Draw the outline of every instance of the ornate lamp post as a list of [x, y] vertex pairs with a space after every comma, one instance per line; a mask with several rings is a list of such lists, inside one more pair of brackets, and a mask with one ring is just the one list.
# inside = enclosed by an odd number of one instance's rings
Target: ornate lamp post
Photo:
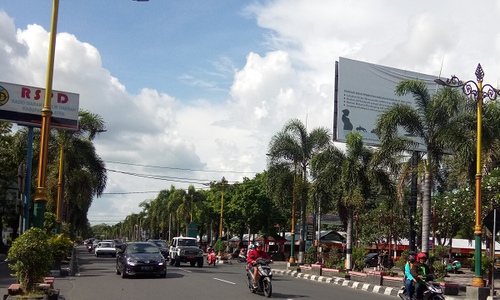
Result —
[[[225, 179], [226, 178], [222, 177], [222, 184], [221, 203], [221, 210], [220, 221], [219, 240], [219, 247], [218, 256], [221, 256], [221, 251], [220, 251], [222, 243], [222, 238], [223, 212], [223, 205], [224, 187]], [[229, 240], [228, 241], [229, 243]]]
[[477, 82], [470, 80], [466, 82], [462, 82], [458, 77], [453, 76], [445, 82], [440, 79], [434, 81], [439, 84], [450, 87], [461, 87], [465, 94], [474, 98], [477, 104], [477, 153], [476, 178], [476, 195], [475, 199], [476, 209], [476, 214], [474, 231], [475, 239], [475, 276], [473, 280], [473, 286], [478, 287], [483, 287], [484, 284], [481, 273], [481, 236], [482, 232], [481, 223], [481, 182], [482, 178], [481, 161], [481, 138], [482, 116], [482, 111], [483, 99], [488, 98], [495, 101], [500, 91], [488, 84], [483, 85], [484, 71], [479, 63], [475, 73]]
[[46, 175], [47, 171], [48, 143], [50, 132], [50, 125], [52, 113], [51, 108], [52, 85], [55, 54], [55, 50], [57, 27], [59, 0], [54, 0], [53, 5], [49, 50], [48, 61], [47, 76], [44, 105], [41, 113], [42, 115], [41, 136], [37, 185], [34, 202], [34, 217], [33, 226], [39, 228], [43, 228], [45, 208], [47, 200]]
[[292, 215], [292, 219], [291, 238], [291, 244], [290, 257], [289, 261], [290, 263], [294, 263], [295, 262], [294, 257], [295, 235], [295, 209], [296, 205], [295, 196], [296, 174], [296, 161], [294, 164], [294, 172], [293, 191], [293, 198]]

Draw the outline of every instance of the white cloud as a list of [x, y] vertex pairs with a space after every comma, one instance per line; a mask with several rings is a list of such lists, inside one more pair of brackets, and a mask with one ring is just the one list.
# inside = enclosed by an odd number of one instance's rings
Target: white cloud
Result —
[[[308, 129], [320, 126], [332, 129], [333, 89], [335, 62], [340, 56], [431, 74], [439, 74], [444, 57], [443, 77], [455, 75], [472, 80], [478, 61], [486, 71], [485, 79], [495, 86], [500, 75], [500, 33], [494, 23], [500, 15], [500, 1], [490, 1], [485, 15], [479, 18], [465, 5], [458, 6], [452, 1], [428, 1], [397, 3], [390, 1], [275, 0], [249, 6], [246, 11], [260, 27], [269, 29], [263, 39], [270, 52], [258, 54], [249, 49], [245, 64], [240, 70], [229, 57], [221, 55], [212, 61], [213, 69], [189, 69], [178, 75], [177, 79], [196, 87], [220, 91], [219, 80], [233, 81], [225, 101], [202, 98], [197, 100], [176, 98], [145, 87], [136, 95], [129, 93], [118, 77], [104, 68], [99, 50], [69, 33], [59, 33], [57, 37], [54, 88], [80, 94], [80, 107], [101, 115], [106, 122], [107, 131], [95, 141], [98, 152], [104, 160], [127, 162], [132, 164], [169, 166], [194, 169], [227, 170], [227, 174], [202, 172], [186, 172], [111, 164], [108, 168], [153, 174], [161, 174], [210, 181], [224, 176], [231, 180], [240, 180], [244, 174], [229, 171], [262, 171], [265, 167], [268, 142], [288, 119], [297, 118], [307, 122]], [[0, 12], [0, 80], [43, 87], [45, 83], [49, 33], [39, 25], [30, 25], [25, 30], [16, 29], [13, 19], [4, 12]], [[107, 195], [101, 199], [96, 199], [91, 209], [91, 216], [104, 215], [125, 215], [139, 210], [137, 204], [143, 200], [153, 198], [154, 194], [128, 194], [124, 195]], [[171, 182], [149, 180], [110, 173], [107, 192], [157, 190], [170, 187]], [[173, 183], [178, 187], [187, 187], [188, 183]]]

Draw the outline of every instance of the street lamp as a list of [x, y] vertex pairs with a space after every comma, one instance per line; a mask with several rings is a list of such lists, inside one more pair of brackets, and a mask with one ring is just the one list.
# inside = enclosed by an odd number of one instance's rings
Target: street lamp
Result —
[[295, 235], [295, 210], [296, 204], [295, 195], [296, 175], [296, 161], [294, 161], [294, 168], [293, 187], [293, 198], [292, 215], [292, 219], [291, 238], [291, 247], [289, 263], [293, 263], [295, 262], [294, 257]]
[[55, 54], [55, 49], [57, 28], [57, 24], [59, 4], [59, 0], [53, 0], [53, 6], [50, 37], [46, 85], [44, 105], [41, 112], [42, 118], [39, 162], [38, 172], [37, 185], [34, 201], [34, 218], [33, 225], [37, 228], [43, 228], [45, 208], [47, 200], [46, 175], [47, 171], [48, 143], [50, 132], [50, 125], [52, 113], [51, 108], [52, 85]]
[[[222, 234], [223, 216], [223, 205], [224, 187], [225, 179], [226, 178], [222, 177], [222, 184], [221, 203], [221, 208], [220, 221], [219, 240], [219, 247], [218, 256], [221, 256], [221, 252], [222, 238]], [[229, 240], [228, 241], [229, 243]]]
[[454, 88], [461, 87], [464, 93], [465, 94], [476, 99], [477, 109], [477, 149], [476, 180], [476, 195], [475, 199], [476, 209], [475, 228], [474, 232], [475, 238], [475, 276], [473, 280], [473, 286], [478, 287], [483, 287], [484, 284], [481, 273], [481, 236], [482, 232], [481, 223], [481, 182], [482, 178], [481, 161], [481, 143], [482, 111], [483, 99], [488, 98], [495, 101], [500, 91], [488, 84], [483, 85], [484, 72], [480, 64], [478, 64], [475, 74], [476, 75], [477, 83], [472, 80], [465, 82], [463, 82], [457, 78], [459, 77], [453, 76], [445, 82], [439, 78], [434, 81], [438, 84]]

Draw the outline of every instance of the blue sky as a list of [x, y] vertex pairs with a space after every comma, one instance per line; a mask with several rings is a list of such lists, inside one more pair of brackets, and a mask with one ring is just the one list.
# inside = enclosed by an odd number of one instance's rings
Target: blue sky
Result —
[[[103, 66], [113, 74], [119, 74], [119, 81], [126, 86], [128, 91], [135, 94], [145, 87], [168, 93], [175, 97], [183, 97], [185, 101], [206, 97], [207, 93], [216, 99], [223, 100], [227, 98], [227, 91], [232, 83], [232, 68], [242, 69], [246, 61], [246, 55], [251, 51], [264, 55], [266, 50], [262, 37], [266, 30], [253, 25], [256, 23], [250, 14], [245, 11], [246, 1], [195, 1], [190, 6], [182, 2], [160, 0], [145, 2], [138, 2], [130, 0], [91, 1], [82, 3], [78, 1], [60, 1], [58, 32], [68, 32], [77, 36], [80, 41], [91, 44], [98, 49], [102, 59]], [[8, 1], [0, 6], [13, 17], [17, 27], [24, 29], [30, 24], [38, 24], [49, 30], [52, 11], [52, 1]]]
[[[210, 0], [175, 1], [171, 0], [151, 0], [147, 2], [108, 0], [62, 1], [60, 5], [53, 89], [80, 94], [80, 108], [99, 114], [105, 121], [107, 130], [95, 140], [96, 150], [109, 168], [107, 188], [104, 195], [94, 200], [89, 212], [90, 223], [115, 223], [131, 213], [140, 211], [138, 203], [155, 198], [156, 193], [130, 193], [168, 189], [172, 185], [186, 189], [190, 182], [198, 189], [204, 186], [199, 183], [219, 180], [223, 176], [231, 182], [239, 181], [265, 169], [267, 148], [272, 137], [292, 118], [301, 119], [309, 128], [324, 127], [332, 131], [335, 61], [342, 57], [443, 77], [454, 75], [464, 79], [473, 79], [476, 65], [480, 62], [485, 72], [485, 82], [498, 86], [500, 76], [500, 29], [493, 23], [500, 18], [500, 0], [482, 1], [482, 15], [473, 14], [470, 7], [450, 0], [437, 1], [399, 2], [384, 0], [264, 0], [260, 1]], [[0, 1], [0, 81], [34, 86], [45, 87], [52, 1], [43, 0]], [[121, 172], [188, 178], [188, 183], [168, 178], [157, 180], [134, 177]]]

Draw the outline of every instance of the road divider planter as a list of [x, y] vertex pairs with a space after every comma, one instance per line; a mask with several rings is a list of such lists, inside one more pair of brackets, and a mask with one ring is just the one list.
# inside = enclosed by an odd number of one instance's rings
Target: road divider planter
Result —
[[322, 271], [322, 276], [334, 278], [333, 277], [349, 280], [351, 279], [351, 275], [344, 270], [335, 269], [323, 268]]
[[367, 282], [367, 274], [362, 272], [350, 271], [349, 270], [350, 277], [352, 281], [363, 282], [363, 283]]

